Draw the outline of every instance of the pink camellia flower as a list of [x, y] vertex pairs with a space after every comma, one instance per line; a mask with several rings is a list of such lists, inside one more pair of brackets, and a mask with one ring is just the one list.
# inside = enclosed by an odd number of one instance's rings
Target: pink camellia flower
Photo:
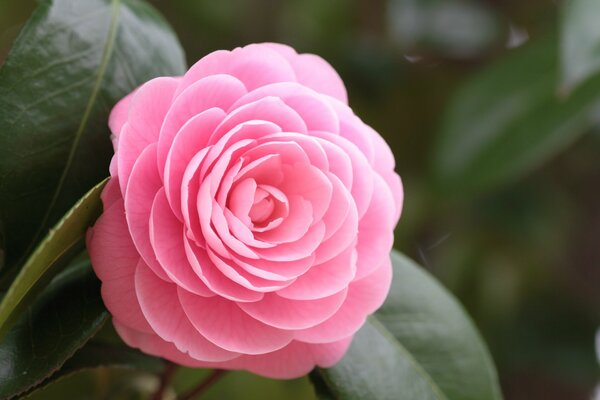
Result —
[[402, 203], [402, 188], [392, 153], [380, 135], [362, 122], [347, 105], [346, 87], [332, 67], [317, 55], [297, 54], [292, 48], [278, 44], [255, 44], [229, 51], [217, 51], [201, 59], [183, 76], [152, 79], [119, 102], [112, 111], [109, 122], [115, 150], [110, 169], [111, 177], [103, 193], [104, 212], [88, 233], [88, 248], [94, 269], [102, 283], [102, 297], [124, 342], [145, 352], [188, 366], [246, 370], [272, 378], [294, 378], [305, 374], [316, 366], [329, 367], [339, 361], [366, 317], [381, 305], [390, 287], [391, 265], [389, 254]]

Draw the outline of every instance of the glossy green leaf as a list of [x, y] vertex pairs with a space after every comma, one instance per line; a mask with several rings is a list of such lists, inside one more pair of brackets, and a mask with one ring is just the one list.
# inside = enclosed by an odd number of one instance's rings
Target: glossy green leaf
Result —
[[501, 398], [496, 371], [488, 351], [472, 322], [456, 299], [430, 275], [412, 261], [396, 252], [392, 252], [394, 276], [390, 293], [383, 307], [374, 314], [358, 332], [346, 356], [333, 368], [315, 370], [318, 393], [322, 398], [349, 399], [407, 400], [497, 400]]
[[176, 37], [166, 22], [150, 5], [138, 0], [43, 0], [19, 35], [0, 71], [0, 216], [6, 263], [10, 267], [20, 265], [48, 229], [86, 192], [106, 175], [112, 151], [107, 123], [110, 110], [117, 101], [145, 81], [160, 75], [178, 75], [185, 71], [184, 55]]
[[139, 370], [155, 373], [159, 373], [163, 371], [165, 364], [164, 360], [144, 354], [137, 350], [123, 345], [119, 345], [96, 342], [93, 340], [86, 344], [62, 365], [59, 370], [41, 383], [28, 391], [28, 393], [35, 391], [77, 372], [100, 367]]
[[102, 203], [100, 197], [101, 192], [107, 180], [105, 180], [93, 188], [81, 199], [75, 205], [50, 232], [26, 262], [0, 303], [0, 342], [8, 331], [16, 319], [37, 293], [46, 284], [79, 252], [83, 249], [85, 233], [87, 229], [99, 215], [102, 209]]
[[56, 278], [41, 295], [32, 307], [25, 311], [16, 325], [0, 343], [0, 399], [10, 398], [26, 391], [38, 385], [56, 371], [80, 348], [93, 336], [109, 316], [100, 297], [100, 283], [95, 276], [88, 261], [84, 261], [74, 268], [70, 268]]
[[564, 91], [570, 91], [576, 86], [600, 71], [600, 25], [597, 20], [600, 13], [600, 2], [596, 0], [568, 0], [563, 3], [561, 19], [561, 52], [560, 56], [562, 71], [562, 85]]
[[528, 45], [488, 68], [462, 86], [451, 101], [443, 119], [433, 158], [433, 170], [436, 181], [446, 193], [461, 194], [494, 188], [535, 168], [559, 152], [585, 132], [591, 120], [591, 115], [600, 97], [600, 82], [591, 82], [577, 90], [568, 98], [561, 97], [557, 91], [558, 75], [558, 58], [556, 41], [551, 37], [543, 41]]

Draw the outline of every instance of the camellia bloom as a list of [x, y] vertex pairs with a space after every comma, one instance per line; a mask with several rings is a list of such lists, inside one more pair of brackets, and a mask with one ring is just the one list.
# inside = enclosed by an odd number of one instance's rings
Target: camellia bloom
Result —
[[115, 150], [110, 169], [111, 178], [103, 192], [104, 212], [88, 233], [88, 247], [93, 266], [102, 283], [102, 295], [116, 329], [126, 343], [145, 352], [188, 366], [242, 369], [273, 378], [294, 378], [305, 374], [317, 365], [328, 368], [340, 360], [366, 317], [381, 305], [390, 287], [392, 234], [402, 207], [402, 187], [390, 149], [378, 133], [363, 123], [348, 107], [345, 86], [333, 68], [317, 55], [297, 54], [292, 48], [277, 44], [255, 44], [229, 51], [217, 51], [201, 59], [183, 76], [152, 79], [119, 102], [112, 111], [109, 122]]

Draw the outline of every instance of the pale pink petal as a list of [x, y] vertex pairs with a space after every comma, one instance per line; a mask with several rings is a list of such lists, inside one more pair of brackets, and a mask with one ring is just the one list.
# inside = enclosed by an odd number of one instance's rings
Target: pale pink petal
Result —
[[358, 254], [357, 267], [357, 280], [369, 274], [381, 263], [382, 259], [387, 258], [394, 241], [393, 229], [395, 225], [395, 209], [394, 198], [388, 186], [385, 182], [379, 175], [375, 174], [375, 186], [371, 203], [369, 208], [359, 223], [359, 227], [357, 247]]
[[312, 217], [314, 221], [320, 221], [329, 207], [331, 201], [333, 188], [331, 183], [324, 172], [309, 164], [305, 163], [296, 163], [292, 165], [282, 164], [282, 170], [284, 173], [284, 179], [282, 183], [279, 187], [289, 198], [292, 195], [299, 195], [311, 203], [313, 213]]
[[344, 103], [348, 102], [346, 90], [342, 80], [330, 64], [322, 58], [313, 54], [297, 54], [293, 48], [285, 45], [274, 43], [267, 43], [268, 46], [277, 51], [288, 60], [295, 72], [297, 81], [321, 93], [329, 95], [336, 98]]
[[210, 259], [214, 264], [223, 274], [234, 282], [252, 291], [263, 293], [272, 292], [283, 288], [290, 284], [293, 280], [269, 280], [250, 273], [241, 267], [235, 262], [233, 260], [222, 258], [215, 254], [210, 248], [206, 250]]
[[299, 330], [295, 332], [295, 339], [303, 342], [314, 343], [332, 342], [354, 333], [360, 328], [365, 321], [367, 316], [379, 308], [383, 303], [389, 291], [392, 277], [392, 270], [390, 257], [388, 255], [381, 265], [371, 274], [361, 279], [356, 280], [349, 285], [347, 298], [336, 314], [328, 320], [321, 324], [311, 328], [303, 330]]
[[122, 193], [124, 193], [129, 180], [129, 176], [135, 162], [146, 147], [158, 141], [161, 126], [165, 116], [171, 104], [172, 99], [179, 82], [178, 78], [163, 77], [154, 79], [139, 87], [131, 101], [128, 122], [122, 127], [118, 142], [117, 162]]
[[182, 219], [181, 206], [181, 188], [183, 178], [186, 168], [196, 154], [202, 151], [206, 145], [206, 142], [218, 124], [222, 121], [225, 116], [224, 112], [217, 108], [211, 108], [189, 119], [176, 135], [170, 148], [165, 165], [164, 176], [164, 184], [168, 200], [175, 214]]
[[305, 329], [316, 325], [328, 319], [337, 312], [345, 300], [347, 293], [347, 287], [343, 290], [330, 296], [317, 299], [307, 300], [293, 300], [282, 297], [274, 293], [268, 293], [260, 302], [244, 303], [239, 303], [238, 306], [244, 311], [252, 317], [270, 326], [283, 329]]
[[239, 125], [246, 122], [255, 121], [266, 121], [278, 126], [280, 131], [303, 133], [307, 132], [306, 124], [299, 114], [280, 99], [276, 97], [266, 97], [251, 103], [246, 104], [230, 112], [217, 129], [210, 140], [210, 144], [215, 143], [222, 137]]
[[140, 255], [153, 271], [164, 280], [170, 281], [157, 260], [150, 239], [149, 230], [150, 216], [153, 202], [157, 192], [162, 186], [156, 165], [156, 144], [152, 144], [144, 150], [134, 165], [131, 175], [132, 179], [128, 185], [125, 194], [125, 214], [130, 233], [134, 243]]
[[202, 336], [192, 325], [183, 311], [177, 292], [177, 285], [166, 282], [158, 277], [144, 264], [140, 263], [136, 269], [135, 278], [135, 286], [138, 300], [143, 313], [155, 332], [163, 339], [173, 343], [181, 352], [188, 353], [193, 358], [208, 361], [223, 361], [235, 358], [238, 354], [227, 351], [215, 345]]
[[321, 298], [332, 295], [346, 288], [349, 284], [354, 279], [356, 271], [356, 252], [352, 246], [330, 260], [322, 264], [312, 266], [307, 272], [297, 278], [294, 283], [283, 289], [277, 291], [277, 294], [282, 297], [295, 300], [308, 300]]
[[184, 228], [182, 224], [175, 216], [170, 208], [163, 188], [161, 188], [155, 198], [152, 208], [150, 226], [150, 239], [156, 255], [157, 259], [163, 268], [165, 273], [173, 282], [187, 290], [199, 295], [207, 297], [215, 295], [202, 281], [192, 268], [186, 256], [183, 240]]
[[[373, 192], [373, 172], [369, 162], [361, 151], [350, 141], [340, 136], [325, 132], [311, 132], [311, 134], [328, 141], [337, 146], [350, 157], [352, 168], [352, 182], [351, 193], [357, 207], [359, 218], [363, 216], [369, 206]], [[340, 178], [343, 175], [337, 174]]]
[[277, 52], [265, 46], [252, 44], [241, 48], [237, 48], [232, 51], [216, 51], [204, 57], [190, 68], [183, 78], [182, 86], [186, 87], [198, 80], [210, 75], [219, 74], [229, 74], [242, 81], [248, 90], [276, 82], [295, 81], [296, 79], [294, 71], [286, 60]]
[[309, 130], [314, 130], [325, 131], [335, 133], [339, 133], [339, 120], [337, 114], [328, 98], [303, 85], [293, 82], [282, 82], [261, 87], [250, 92], [238, 100], [231, 108], [233, 110], [246, 104], [271, 96], [279, 98], [298, 113], [302, 118], [306, 124]]
[[289, 379], [298, 378], [307, 374], [316, 366], [324, 368], [331, 367], [341, 360], [350, 345], [352, 337], [348, 337], [336, 342], [323, 344], [309, 344], [296, 341], [292, 341], [290, 344], [279, 350], [270, 353], [259, 355], [245, 355], [238, 358], [221, 364], [223, 368], [239, 369], [246, 370], [259, 375], [275, 379]]
[[218, 346], [233, 352], [238, 352], [246, 354], [261, 354], [278, 350], [292, 341], [293, 332], [275, 328], [262, 323], [251, 317], [239, 308], [237, 304], [217, 296], [210, 298], [206, 298], [194, 295], [186, 291], [179, 289], [178, 293], [183, 309], [194, 326], [200, 334]]
[[288, 197], [289, 213], [283, 220], [279, 226], [266, 232], [257, 232], [255, 236], [259, 239], [271, 243], [288, 243], [298, 240], [304, 236], [310, 228], [313, 221], [313, 208], [310, 202], [298, 195], [292, 195]]
[[322, 242], [326, 230], [324, 222], [320, 221], [311, 226], [311, 227], [305, 235], [297, 241], [279, 244], [273, 248], [259, 249], [255, 249], [255, 251], [260, 257], [270, 261], [295, 261], [309, 256], [315, 252]]
[[207, 255], [206, 250], [195, 246], [186, 239], [184, 239], [184, 244], [186, 255], [194, 271], [211, 290], [217, 294], [227, 299], [239, 302], [250, 302], [257, 301], [263, 298], [264, 294], [260, 292], [250, 290], [234, 282], [223, 274], [214, 264]]
[[109, 116], [109, 120], [108, 124], [113, 136], [113, 142], [114, 148], [116, 151], [119, 136], [123, 126], [126, 122], [129, 114], [129, 110], [131, 105], [131, 101], [136, 92], [135, 90], [123, 98], [113, 107]]
[[[212, 108], [217, 108], [224, 111], [229, 109], [234, 102], [246, 93], [244, 85], [237, 79], [228, 75], [212, 75], [195, 82], [178, 95], [175, 99], [164, 119], [160, 133], [157, 157], [159, 167], [165, 164], [174, 139], [178, 131], [194, 116]], [[210, 131], [199, 131], [197, 142], [206, 141], [212, 132], [212, 128]], [[196, 151], [200, 150], [196, 146]]]

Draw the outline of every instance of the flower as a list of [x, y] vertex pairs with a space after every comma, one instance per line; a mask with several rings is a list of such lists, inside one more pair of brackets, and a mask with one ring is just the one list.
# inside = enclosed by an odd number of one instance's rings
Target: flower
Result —
[[390, 252], [402, 202], [402, 187], [390, 149], [378, 133], [362, 122], [347, 105], [346, 87], [332, 67], [317, 55], [299, 54], [285, 44], [253, 44], [230, 51], [216, 51], [199, 60], [183, 77], [162, 77], [151, 80], [120, 101], [112, 111], [109, 121], [115, 152], [110, 168], [111, 178], [102, 194], [104, 212], [88, 233], [87, 245], [93, 266], [102, 283], [102, 296], [120, 336], [128, 345], [184, 365], [248, 370], [272, 378], [291, 378], [304, 375], [317, 365], [329, 368], [345, 354], [354, 333], [385, 299], [391, 282]]

